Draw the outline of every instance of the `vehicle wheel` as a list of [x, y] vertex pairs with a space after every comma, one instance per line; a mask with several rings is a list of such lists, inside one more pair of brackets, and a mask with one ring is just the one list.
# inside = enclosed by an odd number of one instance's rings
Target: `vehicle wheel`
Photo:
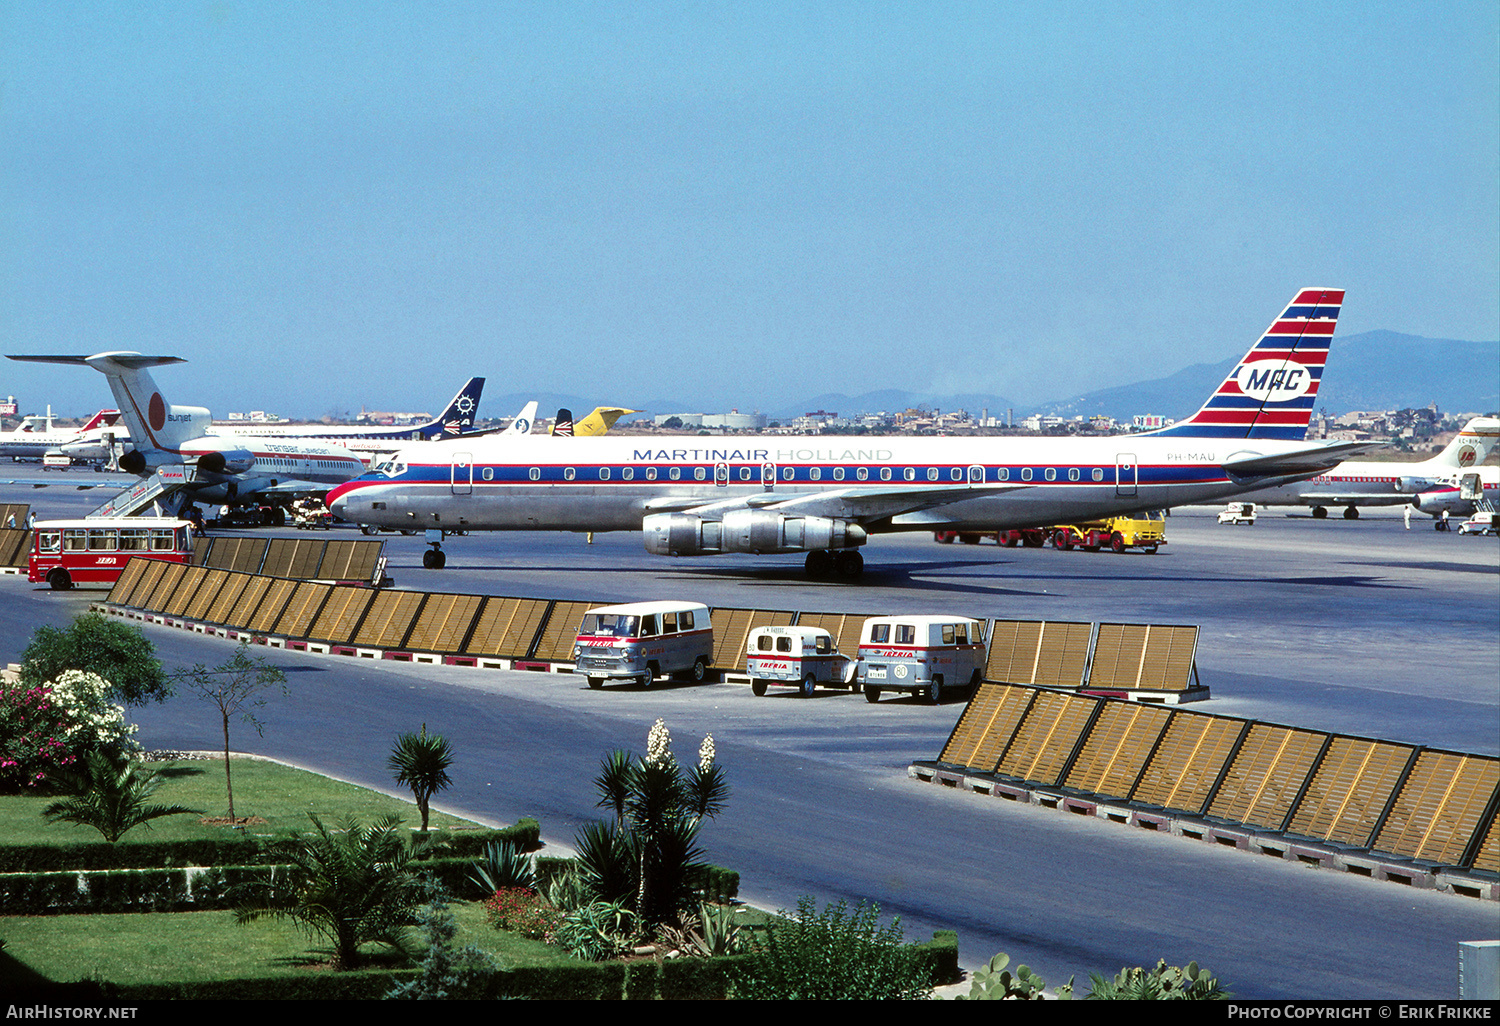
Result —
[[809, 577], [820, 579], [829, 576], [833, 565], [832, 555], [827, 550], [813, 550], [808, 553], [805, 563], [806, 571]]
[[929, 699], [931, 704], [936, 705], [941, 704], [942, 696], [943, 681], [941, 675], [938, 675], [933, 677], [929, 691]]
[[807, 674], [801, 683], [800, 689], [802, 697], [809, 698], [813, 696], [816, 686], [816, 677], [812, 674]]
[[751, 685], [753, 695], [760, 697], [765, 695], [767, 691], [767, 683], [764, 679], [756, 678], [752, 678]]
[[67, 570], [61, 568], [57, 568], [48, 573], [47, 580], [51, 588], [58, 591], [70, 590], [73, 585], [70, 575]]
[[1327, 517], [1327, 509], [1322, 506], [1315, 506], [1312, 510], [1312, 517], [1316, 519], [1322, 519]]
[[858, 550], [846, 550], [838, 553], [834, 561], [835, 567], [839, 576], [851, 580], [859, 578], [862, 574], [864, 567], [863, 555]]
[[873, 704], [877, 702], [881, 692], [879, 688], [866, 685], [864, 688], [864, 694], [866, 701]]
[[1351, 506], [1346, 508], [1343, 514], [1344, 518], [1348, 520], [1354, 520], [1359, 518], [1359, 510], [1356, 506]]
[[379, 528], [372, 525], [362, 525], [360, 529], [362, 534], [369, 536], [373, 536], [379, 534]]
[[705, 661], [702, 657], [698, 657], [694, 662], [693, 666], [690, 672], [691, 676], [690, 678], [693, 683], [700, 684], [706, 680], [707, 672], [707, 665]]
[[1158, 550], [1158, 546], [1154, 544], [1143, 546], [1143, 551], [1147, 554], [1155, 554]]
[[934, 536], [936, 541], [942, 544], [950, 544], [954, 541], [954, 536], [952, 532], [935, 532]]
[[419, 532], [412, 530], [404, 529], [399, 532], [404, 536], [414, 536]]
[[1019, 542], [1019, 538], [1013, 533], [1006, 533], [1002, 538], [1001, 542], [1004, 546], [1013, 548], [1017, 546]]
[[603, 679], [598, 677], [590, 676], [587, 679], [588, 686], [592, 689], [601, 689], [604, 683]]
[[1118, 531], [1112, 534], [1110, 541], [1111, 549], [1116, 553], [1124, 553], [1126, 549], [1126, 545], [1123, 536]]
[[648, 688], [652, 686], [654, 679], [654, 675], [650, 670], [640, 675], [638, 679], [641, 687]]

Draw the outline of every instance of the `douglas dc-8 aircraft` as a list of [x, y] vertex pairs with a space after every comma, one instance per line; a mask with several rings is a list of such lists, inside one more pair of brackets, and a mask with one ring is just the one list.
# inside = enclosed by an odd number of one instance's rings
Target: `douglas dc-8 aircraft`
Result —
[[357, 523], [428, 531], [427, 567], [444, 566], [441, 543], [446, 532], [484, 530], [643, 531], [647, 551], [664, 555], [805, 552], [809, 575], [857, 577], [865, 562], [858, 549], [872, 533], [933, 530], [988, 531], [1084, 520], [1139, 510], [1203, 502], [1321, 474], [1352, 454], [1375, 447], [1367, 443], [1308, 443], [1304, 439], [1344, 292], [1333, 288], [1302, 288], [1198, 413], [1185, 422], [1149, 434], [1102, 438], [981, 438], [741, 436], [661, 440], [613, 436], [560, 440], [534, 437], [445, 441], [407, 447], [372, 471], [331, 490], [327, 502], [338, 516]]

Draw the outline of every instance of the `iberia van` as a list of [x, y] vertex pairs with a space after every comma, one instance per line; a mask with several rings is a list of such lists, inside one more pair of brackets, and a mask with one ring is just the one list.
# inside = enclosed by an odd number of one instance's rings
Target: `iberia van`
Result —
[[702, 683], [713, 660], [714, 636], [708, 607], [697, 603], [658, 601], [601, 607], [590, 610], [583, 617], [573, 651], [576, 671], [585, 675], [591, 688], [600, 688], [608, 680], [636, 681], [648, 687], [655, 678], [677, 676]]
[[856, 680], [863, 688], [867, 702], [876, 702], [883, 690], [925, 692], [934, 705], [940, 702], [943, 689], [976, 685], [982, 680], [987, 658], [982, 625], [973, 619], [942, 615], [879, 617], [867, 619], [861, 629]]
[[821, 628], [792, 626], [755, 627], [747, 638], [747, 670], [751, 678], [752, 690], [756, 696], [763, 696], [770, 684], [799, 688], [803, 696], [810, 697], [818, 685], [829, 687], [854, 687], [854, 663], [836, 650], [831, 632]]

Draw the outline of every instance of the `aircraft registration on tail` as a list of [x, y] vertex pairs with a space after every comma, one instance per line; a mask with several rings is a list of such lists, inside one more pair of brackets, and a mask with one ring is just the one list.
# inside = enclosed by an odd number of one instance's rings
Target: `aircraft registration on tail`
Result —
[[335, 514], [357, 523], [427, 531], [426, 567], [443, 567], [442, 539], [449, 532], [488, 530], [642, 531], [648, 552], [684, 556], [730, 553], [804, 553], [809, 575], [857, 578], [865, 566], [859, 548], [874, 533], [902, 531], [989, 531], [1045, 525], [1213, 500], [1318, 475], [1370, 443], [1311, 443], [1304, 440], [1344, 293], [1337, 288], [1301, 288], [1196, 415], [1155, 433], [1102, 438], [741, 436], [660, 440], [605, 435], [571, 439], [493, 436], [409, 446], [367, 473], [332, 489], [327, 500]]

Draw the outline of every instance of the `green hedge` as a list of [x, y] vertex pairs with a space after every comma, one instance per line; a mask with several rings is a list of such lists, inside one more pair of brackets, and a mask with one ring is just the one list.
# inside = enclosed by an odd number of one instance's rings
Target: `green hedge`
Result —
[[[269, 836], [227, 834], [221, 838], [154, 842], [122, 842], [112, 845], [102, 841], [64, 845], [43, 844], [0, 846], [0, 873], [129, 869], [196, 866], [236, 866], [283, 863], [296, 839], [289, 835]], [[476, 858], [482, 855], [487, 844], [505, 839], [528, 851], [539, 847], [539, 825], [535, 819], [523, 819], [503, 829], [454, 832], [434, 831], [433, 838], [443, 844], [442, 858]]]
[[[710, 959], [684, 958], [659, 962], [655, 960], [520, 967], [497, 976], [492, 995], [548, 1000], [720, 999], [729, 996], [729, 973], [747, 962], [750, 956], [737, 955]], [[303, 977], [249, 978], [205, 982], [118, 987], [107, 982], [88, 981], [59, 987], [49, 997], [106, 995], [113, 1000], [160, 1000], [164, 999], [243, 1000], [373, 999], [382, 997], [398, 982], [414, 976], [414, 970], [368, 969], [344, 973], [320, 972]], [[934, 986], [957, 980], [957, 936], [953, 931], [938, 931], [930, 942], [917, 946], [930, 961]]]

